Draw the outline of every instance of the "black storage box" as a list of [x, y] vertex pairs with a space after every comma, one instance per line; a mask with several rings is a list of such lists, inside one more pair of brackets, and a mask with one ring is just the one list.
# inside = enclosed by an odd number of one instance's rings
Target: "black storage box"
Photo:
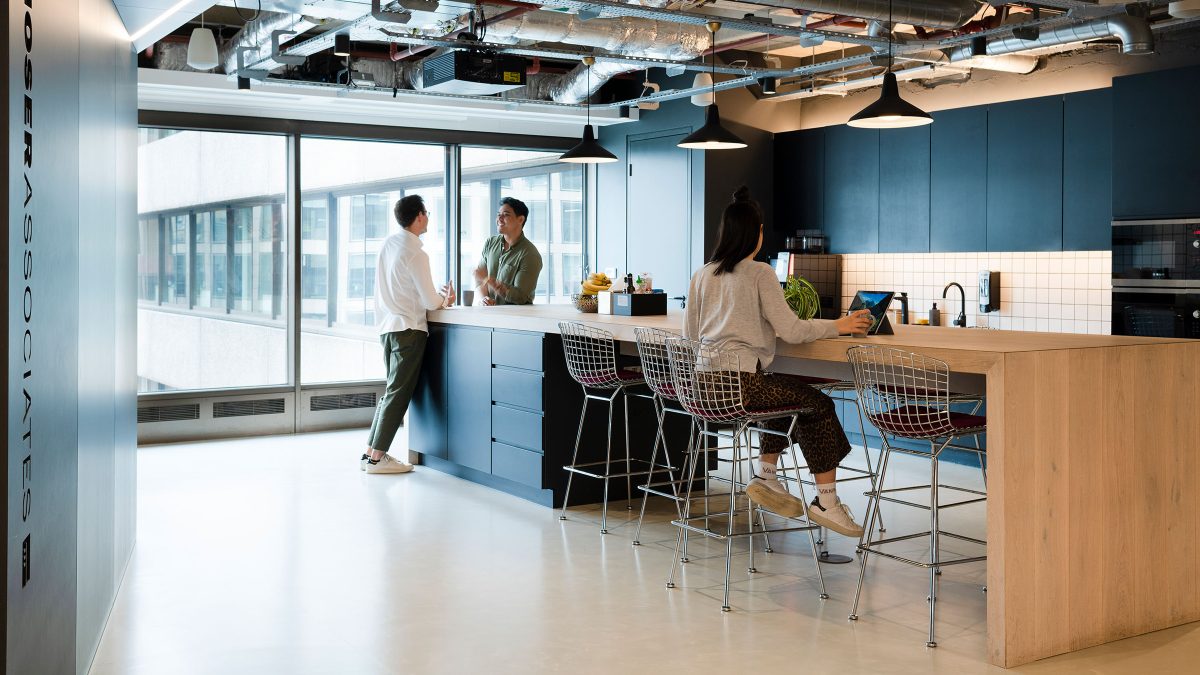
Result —
[[667, 293], [612, 293], [612, 314], [630, 316], [667, 315]]

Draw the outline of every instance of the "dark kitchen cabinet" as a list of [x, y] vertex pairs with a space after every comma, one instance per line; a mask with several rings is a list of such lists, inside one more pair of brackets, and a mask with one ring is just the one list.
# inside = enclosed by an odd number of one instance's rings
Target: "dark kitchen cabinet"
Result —
[[448, 328], [438, 325], [430, 325], [428, 338], [420, 376], [411, 402], [407, 421], [410, 449], [445, 459], [447, 454], [446, 383], [446, 337]]
[[1113, 79], [1112, 174], [1112, 196], [1113, 218], [1121, 219], [1192, 217], [1200, 216], [1200, 171], [1196, 168], [1200, 153], [1200, 65], [1117, 78]]
[[1113, 198], [1112, 169], [1113, 98], [1111, 89], [1100, 89], [1066, 95], [1064, 102], [1063, 175], [1063, 250], [1108, 250], [1111, 246], [1111, 227]]
[[987, 251], [1057, 251], [1063, 248], [1063, 96], [1052, 96], [990, 105], [988, 111], [987, 196]]
[[977, 252], [987, 250], [987, 219], [986, 204], [987, 186], [988, 114], [986, 105], [934, 112], [930, 132], [930, 250], [934, 252]]
[[928, 252], [930, 248], [930, 125], [890, 130], [879, 134], [879, 181], [878, 250], [892, 252]]
[[833, 126], [825, 129], [824, 200], [824, 228], [828, 237], [829, 250], [833, 253], [874, 253], [879, 251], [879, 131], [842, 126]]
[[447, 412], [447, 460], [482, 472], [491, 472], [491, 368], [491, 330], [484, 328], [454, 326], [447, 328], [446, 351]]
[[825, 128], [782, 133], [777, 136], [774, 155], [775, 169], [775, 183], [774, 187], [775, 203], [774, 217], [776, 230], [788, 235], [797, 229], [822, 229], [824, 225], [824, 196]]

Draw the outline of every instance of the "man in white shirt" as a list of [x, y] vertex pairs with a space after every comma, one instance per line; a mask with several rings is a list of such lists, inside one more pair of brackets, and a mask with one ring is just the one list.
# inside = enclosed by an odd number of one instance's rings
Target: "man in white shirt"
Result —
[[422, 197], [410, 194], [396, 202], [394, 214], [402, 229], [386, 239], [378, 255], [375, 288], [376, 311], [381, 318], [379, 330], [387, 371], [387, 385], [376, 411], [370, 432], [367, 450], [361, 458], [361, 468], [371, 474], [409, 473], [414, 468], [410, 463], [395, 458], [387, 452], [406, 413], [417, 382], [428, 336], [427, 311], [452, 305], [455, 300], [453, 285], [449, 282], [438, 292], [433, 283], [428, 255], [423, 251], [419, 237], [427, 232], [429, 219]]

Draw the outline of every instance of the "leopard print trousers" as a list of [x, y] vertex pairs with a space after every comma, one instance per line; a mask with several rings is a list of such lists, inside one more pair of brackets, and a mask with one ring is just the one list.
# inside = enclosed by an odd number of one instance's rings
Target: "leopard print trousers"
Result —
[[[831, 398], [800, 379], [781, 373], [754, 373], [742, 372], [740, 375], [743, 403], [747, 410], [760, 410], [787, 406], [802, 408], [791, 434], [791, 442], [799, 444], [809, 470], [814, 475], [834, 470], [850, 451], [850, 444], [835, 412], [835, 404]], [[765, 434], [761, 436], [761, 452], [765, 454], [780, 453], [789, 445], [781, 435]], [[786, 433], [792, 421], [789, 416], [766, 421], [760, 424], [765, 428]]]

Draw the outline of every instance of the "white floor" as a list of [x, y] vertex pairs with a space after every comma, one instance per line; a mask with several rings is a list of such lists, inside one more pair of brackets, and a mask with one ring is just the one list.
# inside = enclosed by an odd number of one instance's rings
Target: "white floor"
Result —
[[[565, 523], [551, 510], [421, 467], [407, 476], [366, 476], [357, 467], [366, 432], [357, 431], [146, 447], [139, 451], [139, 534], [136, 549], [91, 671], [93, 675], [243, 674], [605, 673], [640, 670], [650, 673], [1000, 673], [985, 662], [984, 564], [949, 567], [941, 578], [937, 649], [925, 648], [927, 577], [920, 570], [873, 558], [858, 622], [846, 621], [859, 566], [822, 565], [830, 598], [821, 601], [806, 535], [776, 535], [773, 554], [756, 554], [757, 574], [748, 575], [744, 542], [734, 559], [733, 612], [722, 614], [723, 544], [694, 541], [676, 589], [664, 588], [674, 542], [673, 507], [659, 499], [639, 547], [631, 547], [634, 519], [620, 504], [610, 512], [610, 535], [599, 535], [596, 508], [572, 509]], [[1023, 673], [1193, 673], [1200, 658], [1200, 623], [1038, 662], [1012, 671]], [[950, 529], [982, 535], [982, 507], [971, 505], [948, 517]], [[912, 509], [884, 511], [889, 535], [920, 527], [926, 517]], [[952, 465], [943, 471], [943, 481], [978, 485], [978, 471]], [[860, 481], [841, 490], [859, 514], [863, 512]], [[830, 550], [849, 554], [852, 542], [833, 535]], [[923, 465], [900, 466], [911, 475]]]

